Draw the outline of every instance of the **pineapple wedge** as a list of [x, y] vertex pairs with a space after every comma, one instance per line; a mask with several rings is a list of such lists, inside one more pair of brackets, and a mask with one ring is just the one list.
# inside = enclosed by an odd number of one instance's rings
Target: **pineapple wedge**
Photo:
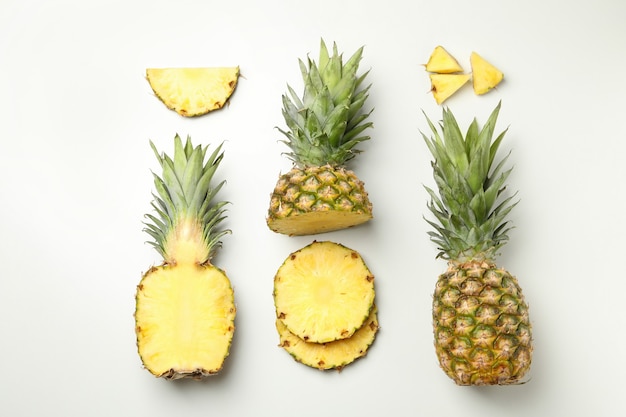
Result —
[[369, 316], [362, 327], [358, 330], [349, 338], [326, 343], [313, 343], [304, 341], [289, 331], [280, 319], [276, 319], [276, 327], [278, 331], [280, 339], [280, 346], [286, 350], [295, 360], [308, 366], [322, 370], [334, 369], [339, 370], [361, 357], [365, 356], [369, 348], [374, 341], [378, 328], [377, 312], [374, 305]]
[[463, 69], [455, 58], [451, 55], [441, 46], [437, 46], [434, 50], [425, 66], [426, 71], [434, 73], [443, 74], [447, 74], [461, 72], [463, 71]]
[[503, 79], [503, 74], [501, 71], [475, 52], [472, 52], [470, 59], [472, 70], [473, 86], [474, 92], [478, 95], [482, 95], [488, 92], [497, 86]]
[[239, 67], [210, 67], [206, 68], [150, 68], [146, 70], [146, 77], [153, 91], [166, 107], [176, 112], [182, 116], [189, 117], [201, 116], [215, 110], [222, 108], [233, 93], [236, 87], [239, 75]]
[[470, 80], [470, 74], [430, 74], [431, 86], [431, 91], [437, 103], [440, 104], [446, 100]]
[[364, 323], [370, 315], [374, 302], [375, 295], [374, 286], [374, 277], [359, 254], [355, 251], [337, 243], [316, 241], [288, 256], [275, 275], [273, 293], [277, 317], [291, 333], [306, 342], [324, 343], [351, 337]]

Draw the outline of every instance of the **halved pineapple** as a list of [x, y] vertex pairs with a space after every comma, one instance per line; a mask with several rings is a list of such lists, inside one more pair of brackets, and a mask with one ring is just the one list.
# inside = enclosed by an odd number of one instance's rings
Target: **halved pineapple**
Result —
[[501, 71], [475, 52], [471, 52], [470, 61], [472, 69], [473, 86], [474, 92], [478, 95], [485, 94], [497, 86], [503, 79], [503, 74]]
[[358, 252], [336, 243], [315, 241], [309, 245], [289, 255], [277, 272], [274, 282], [274, 298], [277, 317], [294, 335], [307, 342], [324, 343], [351, 337], [364, 323], [371, 313], [375, 296], [373, 275]]
[[425, 67], [426, 71], [441, 74], [447, 74], [461, 72], [463, 71], [463, 69], [455, 58], [446, 50], [441, 46], [437, 46], [433, 51]]
[[470, 74], [430, 74], [431, 86], [431, 91], [438, 105], [441, 104], [457, 91], [470, 80]]
[[367, 351], [374, 341], [378, 328], [377, 311], [374, 305], [369, 316], [360, 329], [359, 329], [349, 338], [326, 343], [317, 343], [307, 342], [301, 339], [289, 331], [289, 330], [280, 319], [276, 319], [276, 325], [280, 338], [280, 346], [284, 348], [294, 359], [308, 366], [322, 370], [335, 369], [340, 370], [357, 359], [366, 355]]
[[236, 309], [232, 286], [225, 272], [210, 262], [221, 243], [221, 237], [231, 232], [219, 224], [226, 218], [224, 206], [229, 203], [215, 199], [225, 181], [215, 183], [213, 177], [223, 157], [220, 145], [207, 156], [208, 146], [193, 145], [189, 136], [185, 144], [177, 134], [174, 139], [174, 152], [173, 157], [158, 152], [154, 144], [150, 143], [163, 171], [161, 176], [154, 174], [154, 183], [156, 190], [152, 204], [155, 214], [148, 213], [145, 231], [153, 238], [150, 242], [163, 258], [162, 264], [149, 269], [141, 279], [136, 291], [135, 328], [138, 352], [146, 369], [155, 376], [169, 379], [190, 378], [198, 379], [218, 373], [228, 355], [235, 328]]
[[235, 90], [239, 75], [239, 67], [201, 67], [197, 68], [150, 68], [146, 70], [146, 77], [156, 96], [170, 109], [185, 117], [191, 117], [203, 115], [211, 111], [222, 108]]

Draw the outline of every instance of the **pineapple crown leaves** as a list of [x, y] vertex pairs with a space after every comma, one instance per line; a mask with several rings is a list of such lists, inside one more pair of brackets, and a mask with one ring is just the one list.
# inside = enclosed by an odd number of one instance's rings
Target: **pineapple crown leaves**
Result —
[[517, 193], [507, 197], [503, 196], [507, 180], [513, 168], [504, 169], [509, 153], [494, 166], [494, 161], [499, 147], [507, 131], [506, 129], [494, 139], [494, 131], [501, 104], [500, 102], [491, 114], [483, 128], [479, 129], [477, 121], [473, 120], [464, 137], [455, 118], [449, 109], [444, 109], [442, 121], [439, 126], [441, 135], [435, 125], [426, 117], [433, 136], [422, 135], [434, 159], [432, 163], [434, 178], [439, 194], [429, 187], [425, 187], [430, 197], [428, 208], [438, 221], [425, 220], [433, 227], [434, 231], [429, 232], [430, 239], [437, 244], [440, 250], [438, 257], [450, 260], [466, 260], [475, 259], [494, 260], [497, 251], [508, 239], [509, 230], [507, 216], [517, 203], [514, 199]]
[[213, 202], [214, 198], [225, 183], [225, 180], [213, 186], [212, 179], [223, 157], [222, 143], [206, 158], [208, 147], [193, 146], [189, 135], [184, 146], [178, 133], [174, 139], [175, 147], [173, 160], [166, 153], [161, 156], [151, 140], [150, 144], [162, 169], [162, 176], [152, 173], [157, 194], [153, 194], [153, 200], [151, 204], [157, 215], [149, 214], [144, 215], [150, 222], [145, 222], [145, 230], [155, 241], [148, 242], [167, 260], [166, 245], [169, 236], [181, 222], [194, 222], [202, 231], [202, 240], [206, 247], [207, 256], [204, 262], [210, 261], [217, 248], [221, 247], [221, 237], [232, 231], [224, 229], [218, 229], [218, 225], [225, 219], [225, 206], [229, 203], [225, 201]]
[[337, 46], [333, 43], [333, 52], [331, 56], [322, 39], [318, 63], [309, 57], [306, 63], [299, 59], [300, 68], [304, 83], [304, 92], [301, 98], [291, 86], [287, 86], [289, 93], [282, 96], [283, 107], [282, 111], [288, 130], [277, 129], [288, 138], [282, 141], [292, 150], [287, 155], [298, 167], [330, 165], [335, 166], [342, 166], [360, 152], [354, 147], [363, 141], [370, 140], [369, 136], [362, 133], [374, 124], [366, 121], [373, 110], [363, 112], [364, 105], [369, 95], [370, 84], [361, 88], [369, 71], [358, 77], [357, 73], [364, 47], [359, 48], [344, 65], [342, 55], [338, 53]]

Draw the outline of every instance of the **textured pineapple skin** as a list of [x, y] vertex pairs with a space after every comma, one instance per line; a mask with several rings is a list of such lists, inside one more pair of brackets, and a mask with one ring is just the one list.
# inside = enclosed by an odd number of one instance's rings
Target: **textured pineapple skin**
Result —
[[442, 369], [459, 385], [504, 385], [524, 383], [524, 377], [530, 369], [532, 354], [532, 339], [528, 308], [517, 280], [508, 272], [491, 263], [474, 261], [465, 263], [450, 262], [447, 271], [439, 276], [434, 294], [433, 305], [433, 322], [436, 352]]
[[308, 235], [322, 233], [356, 226], [372, 219], [372, 206], [362, 181], [351, 171], [343, 168], [327, 165], [322, 167], [293, 168], [288, 172], [280, 176], [271, 197], [267, 220], [268, 227], [275, 232], [290, 235]]

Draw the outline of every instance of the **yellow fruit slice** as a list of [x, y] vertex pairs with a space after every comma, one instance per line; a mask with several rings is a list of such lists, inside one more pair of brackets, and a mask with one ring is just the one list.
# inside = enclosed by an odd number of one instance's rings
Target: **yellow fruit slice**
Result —
[[191, 117], [203, 115], [211, 111], [222, 108], [235, 90], [239, 75], [239, 67], [211, 67], [203, 68], [150, 68], [146, 70], [146, 77], [156, 96], [170, 109], [185, 117]]
[[357, 359], [366, 355], [367, 351], [374, 341], [378, 328], [377, 314], [375, 306], [371, 311], [370, 315], [364, 323], [364, 325], [359, 329], [349, 338], [326, 343], [316, 343], [306, 342], [289, 331], [289, 330], [280, 319], [276, 319], [276, 326], [280, 339], [280, 346], [286, 350], [295, 360], [308, 366], [322, 370], [333, 369], [340, 370]]
[[462, 72], [463, 70], [457, 60], [451, 55], [441, 46], [437, 46], [432, 53], [425, 67], [428, 72], [443, 74], [447, 74], [459, 72]]
[[277, 318], [296, 336], [307, 342], [324, 343], [351, 337], [359, 329], [370, 314], [375, 299], [374, 277], [358, 252], [333, 242], [315, 242], [289, 255], [276, 273], [274, 283], [274, 298]]
[[472, 69], [473, 87], [474, 91], [478, 96], [486, 93], [497, 86], [503, 79], [503, 73], [475, 52], [472, 52], [470, 59]]
[[442, 103], [457, 91], [470, 80], [470, 74], [430, 74], [431, 86], [431, 91], [438, 105]]

